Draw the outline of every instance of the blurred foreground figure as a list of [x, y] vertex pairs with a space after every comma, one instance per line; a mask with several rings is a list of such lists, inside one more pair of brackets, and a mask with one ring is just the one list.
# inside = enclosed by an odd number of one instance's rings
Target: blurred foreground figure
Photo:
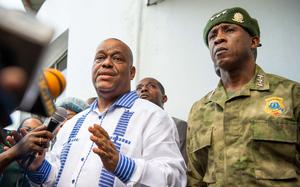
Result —
[[[0, 7], [0, 86], [0, 125], [4, 127], [11, 124], [11, 120], [9, 116], [21, 102], [29, 103], [29, 105], [32, 105], [34, 100], [36, 99], [39, 93], [39, 89], [32, 89], [34, 88], [38, 88], [38, 78], [39, 74], [37, 70], [41, 70], [40, 58], [46, 45], [48, 44], [52, 37], [53, 32], [52, 28], [42, 24], [34, 18], [20, 11], [8, 10]], [[30, 94], [26, 95], [26, 91], [30, 88]]]
[[[40, 152], [45, 149], [39, 144], [43, 143], [47, 143], [52, 137], [51, 133], [45, 131], [45, 127], [42, 127], [28, 133], [25, 129], [21, 130], [20, 134], [15, 131], [8, 138], [9, 143], [6, 142], [5, 138], [6, 136], [3, 128], [11, 124], [10, 114], [23, 102], [28, 103], [22, 106], [30, 108], [39, 95], [39, 87], [38, 70], [41, 69], [39, 64], [41, 55], [45, 47], [52, 38], [53, 30], [47, 26], [43, 25], [33, 18], [21, 12], [17, 11], [7, 10], [0, 7], [0, 92], [0, 119], [1, 143], [6, 146], [3, 146], [4, 152], [0, 154], [0, 173], [11, 163], [16, 160], [20, 160], [25, 156], [32, 152]], [[49, 103], [48, 108], [44, 105], [42, 108], [47, 109], [51, 108]]]

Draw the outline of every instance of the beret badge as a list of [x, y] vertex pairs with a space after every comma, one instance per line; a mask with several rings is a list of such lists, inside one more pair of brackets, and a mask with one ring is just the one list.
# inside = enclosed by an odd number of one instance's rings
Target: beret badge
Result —
[[242, 14], [238, 12], [236, 13], [235, 13], [232, 19], [232, 20], [236, 22], [243, 23], [244, 21], [244, 19], [243, 14]]

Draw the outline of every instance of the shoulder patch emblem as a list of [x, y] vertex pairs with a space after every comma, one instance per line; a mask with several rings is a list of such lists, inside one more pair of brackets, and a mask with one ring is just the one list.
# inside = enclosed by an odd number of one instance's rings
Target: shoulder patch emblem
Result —
[[285, 106], [284, 103], [283, 98], [277, 97], [271, 97], [266, 99], [265, 100], [265, 106], [264, 110], [265, 112], [274, 116], [278, 116], [282, 114], [285, 110]]
[[235, 13], [232, 19], [232, 20], [237, 22], [242, 23], [244, 22], [243, 18], [243, 14], [239, 13], [238, 11], [237, 13]]

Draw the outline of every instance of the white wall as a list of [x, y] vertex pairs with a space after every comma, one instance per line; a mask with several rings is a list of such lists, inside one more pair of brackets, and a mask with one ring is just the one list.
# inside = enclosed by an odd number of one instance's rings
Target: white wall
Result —
[[68, 68], [67, 84], [68, 83], [67, 95], [71, 95], [85, 99], [96, 95], [92, 85], [91, 70], [96, 48], [101, 41], [108, 38], [114, 37], [122, 40], [129, 45], [133, 53], [137, 55], [137, 46], [138, 26], [141, 1], [137, 0], [101, 0], [103, 1], [95, 0], [84, 0], [80, 1], [74, 1], [71, 5], [71, 15], [69, 33], [69, 45]]
[[199, 99], [209, 91], [215, 88], [218, 81], [217, 77], [214, 72], [208, 49], [204, 44], [202, 36], [205, 25], [210, 16], [220, 10], [236, 6], [241, 6], [248, 10], [251, 15], [259, 20], [261, 32], [262, 47], [258, 49], [258, 58], [257, 62], [265, 71], [275, 73], [300, 82], [300, 61], [298, 57], [300, 37], [299, 38], [300, 22], [300, 1], [294, 0], [280, 1], [282, 0], [254, 0], [250, 1], [226, 0], [211, 1], [197, 0], [166, 0], [156, 6], [152, 6], [144, 9], [143, 14], [142, 33], [140, 61], [140, 77], [151, 76], [158, 78], [165, 85], [167, 94], [169, 98], [165, 109], [173, 115], [186, 119], [192, 103]]
[[55, 32], [53, 37], [53, 41], [56, 38], [66, 30], [68, 29], [70, 22], [70, 7], [72, 0], [48, 0], [43, 3], [43, 4], [37, 14], [37, 18], [42, 21], [55, 28]]
[[25, 9], [22, 3], [22, 1], [16, 0], [0, 0], [0, 6], [7, 9], [11, 9], [16, 10], [25, 11]]
[[[91, 70], [95, 49], [100, 41], [109, 37], [117, 37], [124, 41], [132, 48], [138, 73], [132, 85], [145, 76], [152, 76], [158, 79], [164, 84], [169, 100], [165, 107], [170, 114], [183, 119], [187, 119], [191, 105], [216, 86], [218, 79], [214, 72], [208, 49], [204, 44], [202, 37], [204, 27], [207, 21], [212, 14], [222, 9], [237, 6], [243, 7], [249, 11], [250, 15], [258, 19], [261, 30], [261, 40], [263, 45], [258, 51], [258, 64], [263, 67], [265, 71], [275, 73], [300, 82], [300, 64], [298, 56], [300, 39], [298, 35], [300, 28], [300, 0], [254, 0], [250, 1], [238, 0], [166, 0], [154, 6], [146, 7], [146, 0], [87, 0], [67, 1], [68, 5], [65, 16], [69, 16], [69, 38], [67, 90], [67, 95], [79, 97], [84, 99], [96, 95], [91, 82]], [[49, 6], [48, 16], [56, 16], [56, 10]], [[57, 2], [56, 6], [60, 6], [59, 0], [51, 0]], [[48, 9], [45, 3], [42, 9]]]

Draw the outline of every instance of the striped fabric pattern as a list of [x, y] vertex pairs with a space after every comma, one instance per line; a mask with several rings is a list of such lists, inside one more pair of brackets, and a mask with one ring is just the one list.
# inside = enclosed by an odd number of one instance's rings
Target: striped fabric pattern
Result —
[[[122, 182], [126, 183], [130, 178], [133, 173], [135, 166], [135, 162], [131, 159], [128, 158], [120, 153], [119, 161], [116, 169], [114, 173], [113, 174], [109, 172], [104, 168], [102, 168], [102, 169], [99, 182], [99, 186], [102, 187], [112, 187], [114, 184], [114, 179], [116, 175]], [[122, 143], [118, 142], [119, 138], [117, 137], [123, 137], [125, 133], [130, 119], [133, 114], [133, 112], [128, 111], [130, 110], [125, 110], [118, 122], [118, 123], [113, 134], [113, 136], [112, 140], [117, 150], [120, 152], [121, 144]], [[136, 93], [137, 92], [130, 92], [130, 93], [123, 95], [114, 105], [114, 107], [120, 107], [131, 108], [134, 103], [134, 102], [138, 97]]]
[[[68, 143], [63, 147], [60, 157], [60, 161], [61, 163], [55, 183], [53, 186], [56, 187], [58, 183], [63, 172], [64, 167], [72, 144], [70, 144], [71, 140], [75, 138], [79, 131], [83, 123], [90, 112], [98, 107], [98, 103], [96, 100], [89, 108], [88, 112], [78, 119], [68, 139]], [[130, 178], [133, 173], [135, 166], [135, 162], [125, 156], [120, 154], [120, 158], [117, 167], [115, 175], [119, 177], [123, 182], [127, 182]], [[44, 160], [42, 164], [37, 171], [31, 172], [28, 173], [28, 176], [34, 183], [41, 184], [45, 182], [49, 174], [51, 169], [51, 165], [48, 161]], [[119, 135], [121, 138], [125, 134], [129, 120], [133, 113], [126, 110], [122, 115], [115, 130], [114, 135], [117, 137], [114, 143], [118, 151], [120, 151], [121, 143], [117, 142]], [[110, 107], [109, 111], [113, 111], [117, 107], [131, 108], [138, 96], [136, 92], [132, 91], [127, 93], [123, 95]], [[100, 177], [99, 182], [99, 186], [113, 186], [114, 182], [114, 175], [110, 173], [103, 168]]]
[[134, 102], [138, 97], [137, 93], [135, 92], [137, 91], [134, 91], [130, 92], [126, 94], [125, 94], [118, 99], [115, 103], [114, 105], [116, 106], [128, 108], [131, 108], [134, 103]]
[[68, 155], [69, 152], [72, 144], [70, 144], [71, 139], [76, 137], [83, 123], [87, 116], [91, 111], [97, 107], [97, 103], [93, 103], [90, 108], [89, 112], [84, 115], [78, 119], [68, 139], [68, 143], [63, 147], [60, 157], [60, 161], [61, 163], [55, 183], [53, 186], [56, 187], [58, 183], [64, 168]]
[[116, 176], [122, 181], [125, 183], [128, 182], [128, 181], [133, 173], [133, 172], [135, 168], [135, 164], [134, 160], [131, 159], [121, 154], [120, 155], [120, 156], [118, 164], [114, 172], [113, 172], [115, 176]]
[[[87, 116], [90, 113], [91, 109], [89, 112], [78, 119], [68, 139], [68, 143], [63, 147], [60, 157], [60, 161], [61, 163], [59, 171], [54, 185], [52, 186], [56, 187], [62, 174], [64, 168], [68, 155], [69, 152], [72, 144], [70, 144], [71, 139], [76, 137], [77, 134], [79, 130]], [[92, 107], [91, 108], [92, 110]]]
[[[120, 153], [120, 156], [118, 164], [116, 169], [114, 173], [113, 174], [108, 172], [105, 168], [102, 168], [99, 184], [100, 187], [104, 186], [108, 186], [112, 187], [114, 184], [114, 177], [117, 176], [122, 182], [126, 183], [130, 178], [133, 173], [135, 166], [135, 162], [132, 160], [124, 156]], [[120, 152], [121, 145], [122, 144], [118, 142], [119, 136], [123, 137], [125, 133], [130, 119], [133, 114], [133, 112], [128, 111], [130, 110], [125, 110], [125, 111], [122, 115], [117, 125], [113, 134], [113, 136], [112, 140], [118, 152]]]
[[[64, 168], [65, 163], [70, 149], [71, 147], [70, 140], [76, 136], [88, 113], [87, 114], [78, 119], [68, 139], [68, 144], [65, 145], [62, 150], [60, 157], [61, 166], [59, 170], [58, 175], [55, 182], [54, 186], [57, 186], [58, 183]], [[46, 179], [48, 176], [51, 169], [51, 166], [48, 161], [44, 160], [42, 164], [38, 169], [36, 172], [34, 172], [28, 173], [28, 177], [34, 182], [38, 184], [42, 184]], [[49, 166], [49, 170], [47, 173], [43, 172], [44, 168], [48, 168]]]
[[45, 182], [50, 172], [51, 168], [51, 166], [49, 162], [45, 160], [44, 160], [39, 168], [34, 172], [30, 171], [29, 170], [27, 174], [30, 180], [34, 182], [34, 183], [41, 184]]

